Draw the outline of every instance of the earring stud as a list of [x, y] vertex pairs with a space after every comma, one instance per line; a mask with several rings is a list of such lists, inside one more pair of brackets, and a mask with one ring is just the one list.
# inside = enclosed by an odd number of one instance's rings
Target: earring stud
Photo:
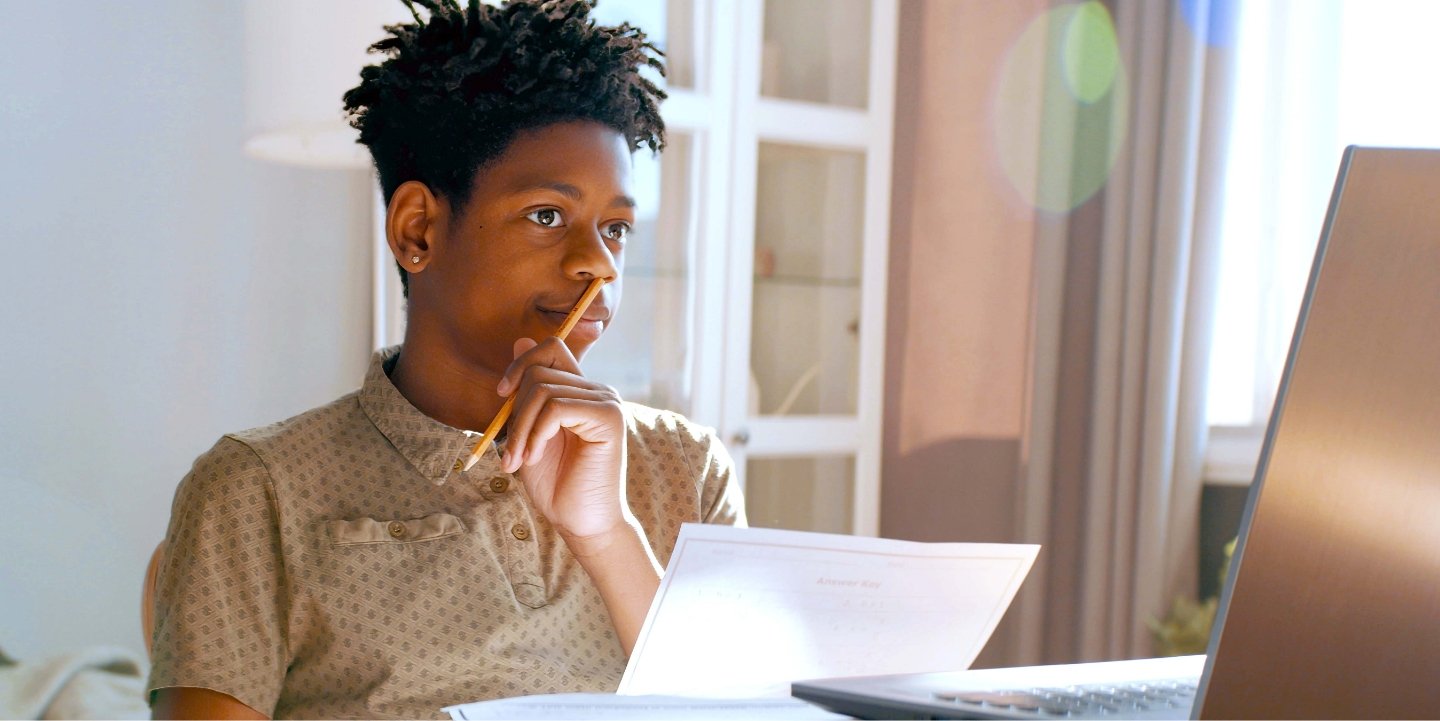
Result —
[[420, 263], [421, 259], [422, 258], [418, 255], [414, 255], [411, 259], [412, 264], [416, 264]]

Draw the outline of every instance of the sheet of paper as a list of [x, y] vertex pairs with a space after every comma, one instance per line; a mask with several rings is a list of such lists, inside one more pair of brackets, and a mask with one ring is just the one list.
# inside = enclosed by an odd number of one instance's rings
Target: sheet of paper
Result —
[[795, 698], [739, 699], [708, 699], [665, 696], [618, 696], [610, 694], [586, 694], [577, 693], [520, 697], [452, 706], [444, 709], [455, 721], [472, 721], [486, 719], [503, 719], [513, 721], [542, 721], [568, 719], [618, 719], [641, 721], [652, 719], [675, 720], [712, 720], [765, 719], [775, 721], [803, 721], [851, 718], [847, 716], [832, 713]]
[[1010, 544], [922, 543], [840, 535], [695, 524], [685, 524], [620, 685], [619, 693], [748, 698], [788, 695], [791, 681], [824, 677], [965, 669], [973, 662], [998, 623], [1034, 561], [1039, 546]]

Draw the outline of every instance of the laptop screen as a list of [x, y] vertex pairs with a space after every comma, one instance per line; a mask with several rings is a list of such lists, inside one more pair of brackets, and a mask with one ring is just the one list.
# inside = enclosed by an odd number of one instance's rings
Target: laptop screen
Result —
[[1200, 692], [1200, 718], [1379, 718], [1432, 717], [1440, 711], [1440, 509], [1440, 150], [1351, 148], [1346, 151], [1259, 465], [1242, 525], [1241, 544], [1224, 594]]

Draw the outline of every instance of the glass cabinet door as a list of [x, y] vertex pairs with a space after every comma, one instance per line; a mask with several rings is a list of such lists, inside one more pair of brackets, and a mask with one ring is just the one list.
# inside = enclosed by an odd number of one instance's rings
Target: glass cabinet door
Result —
[[768, 97], [863, 109], [868, 103], [871, 0], [765, 0], [760, 85], [761, 95]]
[[888, 227], [888, 174], [892, 95], [888, 86], [871, 81], [893, 73], [895, 5], [887, 0], [748, 0], [745, 27], [754, 38], [752, 63], [740, 62], [736, 192], [742, 223], [753, 224], [753, 247], [733, 261], [739, 268], [736, 291], [749, 296], [742, 323], [748, 326], [732, 364], [748, 362], [747, 402], [729, 401], [730, 418], [743, 413], [744, 420], [730, 427], [745, 479], [748, 515], [753, 525], [845, 533], [874, 534], [878, 527], [878, 451], [881, 368], [883, 353], [885, 246]]
[[759, 415], [855, 414], [858, 386], [858, 338], [864, 191], [864, 156], [855, 152], [827, 150], [761, 142], [758, 153], [751, 345], [752, 392], [751, 405]]
[[855, 463], [853, 456], [820, 456], [805, 458], [751, 458], [747, 464], [746, 502], [748, 521], [751, 526], [848, 534], [853, 532]]

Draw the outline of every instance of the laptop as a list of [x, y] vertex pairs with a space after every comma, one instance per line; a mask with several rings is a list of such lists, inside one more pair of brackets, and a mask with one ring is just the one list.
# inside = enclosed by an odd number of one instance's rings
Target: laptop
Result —
[[1206, 656], [805, 681], [792, 684], [792, 694], [835, 711], [868, 718], [1429, 718], [1440, 716], [1440, 151], [1349, 147], [1345, 152], [1244, 515], [1237, 547]]

